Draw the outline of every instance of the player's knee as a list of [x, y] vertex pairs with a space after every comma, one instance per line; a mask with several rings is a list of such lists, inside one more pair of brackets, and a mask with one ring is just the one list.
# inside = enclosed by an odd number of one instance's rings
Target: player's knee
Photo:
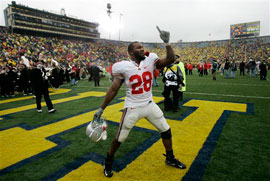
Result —
[[117, 142], [121, 143], [125, 142], [125, 141], [127, 137], [128, 136], [122, 135], [120, 135], [117, 140]]
[[121, 130], [121, 131], [117, 138], [117, 141], [121, 143], [125, 142], [125, 141], [129, 134], [130, 130], [131, 129], [125, 129]]
[[171, 129], [170, 128], [166, 131], [161, 133], [161, 138], [164, 139], [171, 139], [172, 135], [171, 133]]
[[129, 130], [133, 128], [134, 126], [134, 124], [130, 122], [126, 121], [125, 123], [124, 121], [123, 128], [124, 129], [125, 129]]

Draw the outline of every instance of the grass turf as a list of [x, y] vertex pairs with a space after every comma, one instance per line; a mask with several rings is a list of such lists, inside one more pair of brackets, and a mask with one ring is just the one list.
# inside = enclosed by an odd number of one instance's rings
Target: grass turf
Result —
[[[195, 71], [194, 75], [187, 76], [187, 92], [184, 93], [184, 99], [196, 99], [250, 103], [254, 105], [254, 114], [245, 114], [231, 113], [227, 120], [217, 144], [205, 171], [202, 180], [270, 180], [270, 131], [270, 121], [270, 85], [269, 81], [260, 81], [259, 78], [252, 78], [237, 75], [235, 79], [225, 79], [219, 74], [216, 81], [211, 79], [211, 75], [200, 77]], [[80, 128], [75, 131], [60, 136], [62, 139], [70, 141], [70, 145], [51, 154], [34, 161], [1, 177], [0, 180], [15, 180], [23, 178], [31, 180], [40, 179], [54, 172], [62, 166], [85, 154], [94, 148], [97, 153], [101, 150], [90, 144], [86, 137], [81, 136], [85, 128]], [[97, 108], [102, 102], [103, 98], [98, 98], [90, 97], [54, 105], [57, 112], [49, 116], [45, 107], [43, 114], [37, 114], [35, 110], [29, 110], [10, 115], [5, 119], [0, 122], [0, 129], [8, 128], [22, 123], [34, 127], [56, 120], [72, 116], [91, 109]], [[82, 81], [76, 86], [72, 86], [66, 84], [62, 87], [73, 89], [70, 92], [51, 96], [51, 99], [58, 99], [73, 96], [80, 92], [93, 91], [107, 91], [110, 83], [106, 77], [101, 80], [101, 87], [94, 87], [93, 83], [86, 80]], [[129, 145], [119, 150], [119, 157], [134, 148], [150, 135], [146, 133], [140, 132], [142, 138], [135, 142], [138, 133], [130, 135], [128, 140], [132, 140]], [[0, 110], [2, 110], [35, 103], [34, 99], [8, 103], [1, 105]], [[187, 108], [182, 108], [179, 113], [165, 112], [166, 117], [177, 119], [187, 111]], [[163, 85], [159, 77], [159, 87], [153, 87], [153, 95], [162, 97]], [[105, 142], [102, 150], [107, 150], [112, 137]], [[125, 91], [123, 87], [118, 93], [117, 97], [121, 97], [125, 95]], [[117, 126], [109, 126], [113, 135], [117, 130]], [[78, 152], [79, 145], [87, 145]], [[162, 110], [164, 104], [159, 104]], [[54, 165], [51, 167], [46, 167], [46, 165]], [[99, 154], [105, 155], [105, 151]], [[115, 99], [112, 103], [118, 101]]]
[[[107, 140], [97, 143], [91, 142], [85, 135], [85, 126], [84, 126], [59, 136], [62, 142], [69, 144], [68, 145], [58, 150], [57, 150], [29, 163], [22, 167], [10, 172], [4, 176], [0, 177], [0, 180], [21, 180], [22, 177], [24, 181], [25, 180], [39, 180], [59, 170], [64, 166], [68, 166], [68, 164], [73, 163], [75, 160], [80, 158], [93, 152], [97, 154], [105, 156], [108, 149], [113, 138], [113, 136], [109, 136]], [[129, 137], [136, 137], [136, 140], [127, 139], [124, 150], [123, 148], [119, 148], [119, 154], [116, 155], [116, 160], [122, 157], [129, 152], [135, 148], [145, 140], [151, 135], [150, 133], [132, 130]], [[108, 133], [115, 136], [118, 126], [109, 124], [108, 129]]]

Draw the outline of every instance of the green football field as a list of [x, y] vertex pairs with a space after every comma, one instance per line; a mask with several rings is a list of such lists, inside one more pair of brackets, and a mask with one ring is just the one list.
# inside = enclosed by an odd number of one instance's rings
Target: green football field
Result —
[[[76, 98], [78, 94], [92, 91], [105, 93], [110, 85], [108, 78], [102, 78], [100, 87], [94, 87], [94, 83], [82, 79], [75, 87], [65, 83], [61, 88], [71, 90], [66, 93], [51, 95], [52, 101], [60, 100], [53, 105], [57, 111], [53, 114], [47, 113], [47, 108], [43, 105], [43, 113], [37, 113], [35, 107], [35, 99], [31, 98], [22, 100], [14, 100], [24, 96], [18, 95], [14, 98], [0, 98], [1, 103], [0, 113], [0, 145], [1, 149], [0, 162], [0, 180], [55, 180], [63, 178], [71, 172], [79, 168], [90, 160], [98, 165], [102, 165], [103, 159], [118, 128], [118, 123], [112, 121], [111, 117], [120, 115], [107, 114], [109, 136], [107, 140], [99, 143], [92, 143], [85, 135], [86, 124], [93, 118], [87, 114], [97, 109], [104, 99], [103, 95], [93, 95]], [[209, 101], [231, 103], [238, 103], [247, 105], [246, 113], [230, 112], [224, 111], [200, 148], [188, 168], [187, 172], [181, 179], [188, 180], [270, 180], [270, 82], [244, 76], [240, 77], [238, 71], [235, 79], [225, 79], [219, 74], [215, 82], [210, 75], [201, 77], [194, 71], [194, 75], [187, 76], [187, 90], [184, 94], [184, 99], [180, 104], [180, 109], [178, 113], [164, 112], [166, 119], [181, 121], [190, 116], [194, 110], [184, 105], [191, 100], [199, 100], [203, 102]], [[115, 157], [116, 162], [114, 166], [115, 172], [120, 172], [124, 170], [160, 139], [159, 132], [136, 125], [130, 134], [127, 140], [120, 148]], [[81, 122], [66, 129], [63, 123], [63, 130], [54, 131], [54, 129], [62, 129], [60, 122], [74, 118]], [[162, 97], [163, 85], [159, 77], [159, 87], [153, 87], [153, 96]], [[125, 96], [125, 89], [123, 85], [115, 100], [111, 101], [111, 105], [116, 105], [121, 102], [120, 98]], [[101, 168], [99, 176], [93, 176], [90, 180], [100, 180], [104, 179]], [[166, 180], [171, 180], [175, 179], [169, 173]], [[211, 106], [204, 114], [212, 114]], [[166, 170], [160, 170], [161, 174], [166, 176]], [[163, 109], [162, 101], [157, 104]], [[2, 101], [15, 99], [6, 103]], [[140, 180], [147, 180], [142, 176]], [[185, 132], [185, 137], [190, 133]], [[174, 129], [172, 133], [179, 131]], [[140, 169], [134, 171], [139, 173]], [[131, 176], [128, 180], [133, 180]], [[71, 96], [75, 98], [70, 100]], [[181, 137], [181, 133], [177, 134]]]

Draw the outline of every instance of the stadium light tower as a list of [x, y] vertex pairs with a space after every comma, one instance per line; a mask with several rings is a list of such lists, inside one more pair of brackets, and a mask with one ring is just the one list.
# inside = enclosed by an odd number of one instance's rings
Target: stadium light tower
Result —
[[[112, 14], [111, 8], [111, 4], [109, 3], [107, 3], [107, 13], [111, 21], [111, 12]], [[111, 39], [111, 33], [109, 29], [109, 39]]]
[[111, 18], [111, 12], [112, 14], [111, 8], [111, 4], [109, 3], [107, 3], [107, 13], [110, 18]]
[[[114, 18], [113, 20], [111, 16], [112, 13], [116, 13], [115, 11], [111, 11], [112, 7], [113, 6], [109, 3], [107, 3], [107, 9], [106, 11], [108, 16], [110, 20], [110, 23], [108, 23], [112, 25], [112, 27], [110, 27], [109, 34], [109, 40], [111, 36], [111, 32], [113, 28], [114, 31], [114, 29], [118, 29], [119, 33], [119, 40], [120, 42], [121, 32], [121, 18], [123, 15], [122, 13], [117, 12], [117, 14], [119, 13], [119, 25], [117, 28], [117, 24], [118, 23], [114, 22]], [[113, 23], [115, 24], [112, 24]]]

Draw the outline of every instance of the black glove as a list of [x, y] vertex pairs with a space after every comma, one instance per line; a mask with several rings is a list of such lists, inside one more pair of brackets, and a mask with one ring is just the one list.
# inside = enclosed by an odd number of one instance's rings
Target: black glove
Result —
[[164, 31], [162, 29], [161, 31], [157, 25], [156, 27], [158, 30], [160, 34], [160, 38], [162, 39], [164, 43], [169, 43], [170, 36], [170, 32]]
[[100, 118], [104, 110], [101, 108], [97, 109], [99, 110], [94, 114], [94, 120], [100, 120]]

